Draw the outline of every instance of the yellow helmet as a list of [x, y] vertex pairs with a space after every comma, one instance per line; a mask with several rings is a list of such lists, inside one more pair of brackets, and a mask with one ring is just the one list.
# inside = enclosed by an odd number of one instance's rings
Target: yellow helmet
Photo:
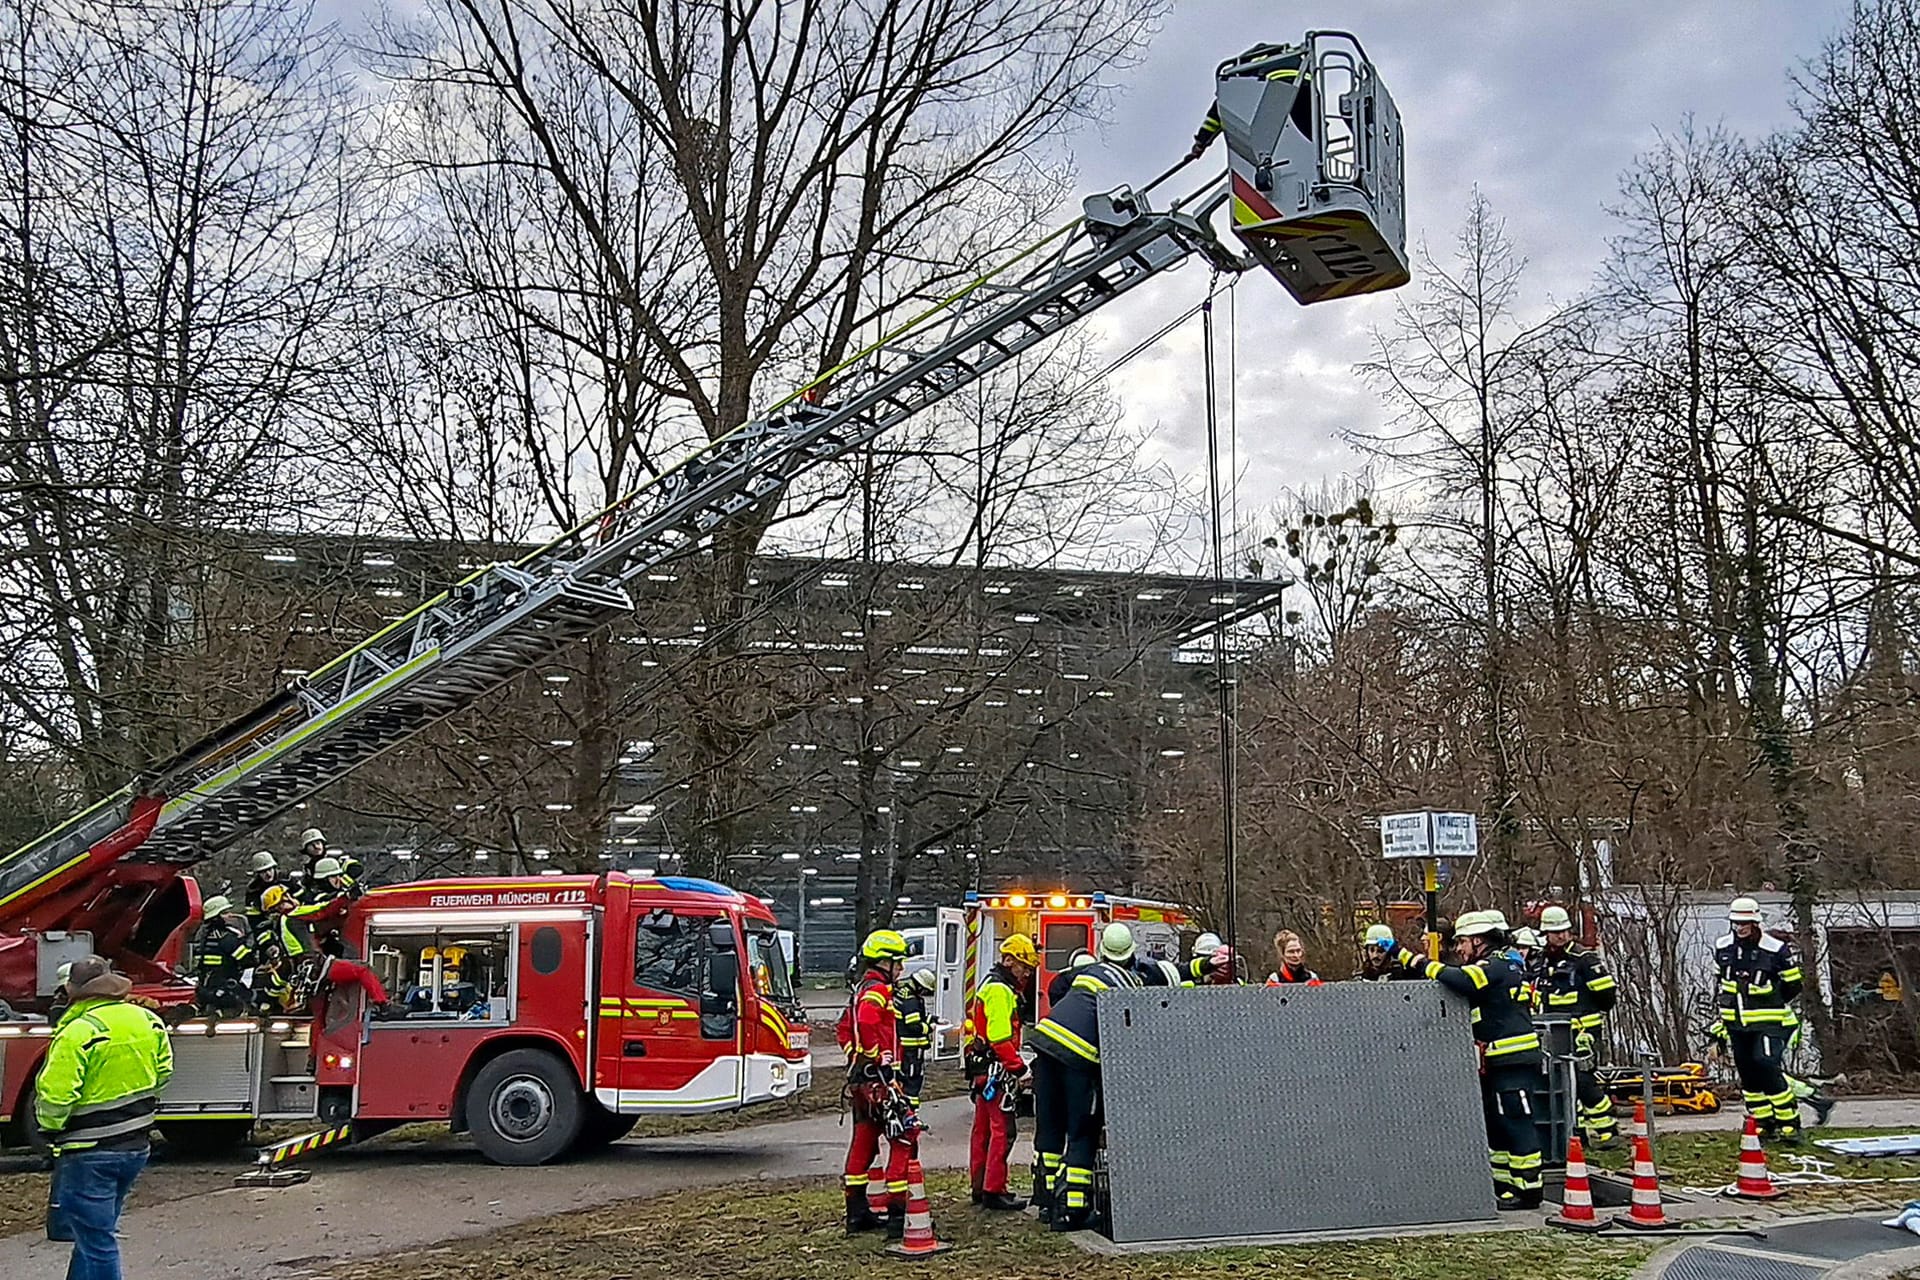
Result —
[[905, 937], [897, 931], [889, 929], [881, 929], [870, 932], [862, 944], [861, 955], [868, 960], [900, 960], [906, 958], [908, 947]]
[[998, 952], [1001, 956], [1037, 969], [1039, 965], [1039, 958], [1035, 944], [1025, 933], [1014, 933], [1001, 942]]
[[268, 887], [261, 896], [261, 905], [264, 910], [271, 911], [277, 909], [287, 897], [287, 889], [283, 886], [276, 884]]

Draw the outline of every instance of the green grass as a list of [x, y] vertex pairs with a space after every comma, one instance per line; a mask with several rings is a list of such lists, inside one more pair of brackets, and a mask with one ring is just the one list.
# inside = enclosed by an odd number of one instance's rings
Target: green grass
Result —
[[[883, 1256], [874, 1236], [846, 1239], [841, 1229], [842, 1194], [830, 1181], [757, 1186], [748, 1197], [714, 1190], [606, 1206], [531, 1222], [487, 1237], [343, 1266], [330, 1273], [334, 1280], [519, 1280], [532, 1275], [557, 1280], [870, 1280], [876, 1272], [908, 1265]], [[1223, 1249], [1114, 1258], [1090, 1256], [1025, 1216], [988, 1214], [966, 1207], [964, 1177], [956, 1172], [929, 1177], [937, 1230], [952, 1250], [918, 1264], [917, 1273], [954, 1280], [1219, 1280], [1309, 1275], [1318, 1280], [1464, 1280], [1539, 1275], [1562, 1280], [1624, 1280], [1663, 1242], [1590, 1238], [1536, 1230], [1315, 1245]]]
[[[1736, 1132], [1660, 1134], [1656, 1121], [1655, 1158], [1664, 1185], [1709, 1187], [1732, 1183], [1737, 1176], [1740, 1135]], [[1894, 1130], [1834, 1127], [1813, 1130], [1798, 1144], [1776, 1144], [1767, 1151], [1770, 1171], [1777, 1177], [1795, 1170], [1794, 1155], [1809, 1156], [1831, 1164], [1830, 1173], [1844, 1178], [1890, 1179], [1920, 1176], [1920, 1159], [1857, 1159], [1814, 1146], [1813, 1137], [1834, 1138], [1884, 1136]], [[1805, 1186], [1792, 1188], [1792, 1201], [1844, 1198], [1902, 1202], [1920, 1195], [1920, 1183], [1873, 1183], [1846, 1187]], [[1631, 1172], [1631, 1145], [1623, 1139], [1608, 1150], [1588, 1153], [1591, 1166], [1621, 1173]]]

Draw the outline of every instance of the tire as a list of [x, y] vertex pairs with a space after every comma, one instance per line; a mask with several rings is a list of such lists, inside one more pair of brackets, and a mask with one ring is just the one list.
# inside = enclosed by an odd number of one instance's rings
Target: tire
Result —
[[640, 1117], [636, 1115], [624, 1115], [608, 1111], [595, 1100], [585, 1100], [585, 1114], [580, 1134], [574, 1145], [574, 1154], [590, 1154], [603, 1150], [632, 1131]]
[[249, 1120], [163, 1120], [158, 1123], [158, 1128], [172, 1154], [178, 1158], [195, 1159], [211, 1158], [227, 1154], [244, 1142], [252, 1131], [253, 1123]]
[[468, 1085], [464, 1110], [475, 1146], [491, 1162], [512, 1167], [547, 1164], [569, 1153], [579, 1139], [586, 1121], [586, 1102], [570, 1068], [551, 1053], [537, 1049], [515, 1049], [483, 1065]]

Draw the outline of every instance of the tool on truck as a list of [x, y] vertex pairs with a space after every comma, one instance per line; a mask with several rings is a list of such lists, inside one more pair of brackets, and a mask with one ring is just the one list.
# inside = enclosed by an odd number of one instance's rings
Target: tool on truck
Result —
[[[47, 1008], [58, 963], [97, 950], [163, 1003], [186, 1004], [193, 988], [177, 976], [185, 942], [200, 917], [200, 891], [187, 871], [412, 736], [632, 610], [628, 585], [671, 560], [700, 551], [718, 527], [777, 498], [794, 478], [845, 456], [1193, 256], [1222, 276], [1265, 266], [1303, 303], [1400, 284], [1407, 278], [1398, 111], [1356, 39], [1324, 30], [1293, 46], [1262, 45], [1220, 65], [1215, 84], [1229, 167], [1160, 209], [1147, 196], [1177, 169], [1139, 190], [1124, 186], [1086, 198], [1081, 216], [778, 404], [516, 562], [489, 564], [177, 754], [143, 769], [115, 793], [0, 860], [0, 998], [32, 1011]], [[183, 1045], [182, 1064], [161, 1101], [162, 1124], [219, 1117], [237, 1123], [260, 1113], [223, 1112]], [[7, 1078], [30, 1076], [37, 1061], [35, 1028], [15, 1026], [5, 1048]], [[566, 908], [603, 913], [625, 882], [605, 876], [566, 890], [586, 895]], [[347, 924], [362, 945], [382, 898], [355, 902]], [[520, 951], [523, 921], [509, 922], [515, 954], [500, 970], [517, 975], [539, 958]], [[1230, 202], [1238, 253], [1217, 238], [1209, 219]], [[725, 1094], [676, 1100], [672, 1106], [736, 1105], [748, 1092], [742, 1083]], [[606, 1011], [568, 1034], [611, 1043]], [[1294, 83], [1268, 78], [1276, 57], [1312, 72]], [[552, 1098], [551, 1083], [514, 1094], [536, 1112]], [[741, 1012], [773, 1005], [741, 984]], [[471, 894], [511, 894], [499, 881], [476, 881]], [[458, 893], [445, 885], [402, 887], [430, 898]], [[3, 1105], [17, 1131], [24, 1120], [17, 1096]], [[292, 1034], [257, 1053], [294, 1053]], [[604, 1081], [580, 1080], [598, 1098]], [[368, 1044], [387, 1029], [367, 1026]]]

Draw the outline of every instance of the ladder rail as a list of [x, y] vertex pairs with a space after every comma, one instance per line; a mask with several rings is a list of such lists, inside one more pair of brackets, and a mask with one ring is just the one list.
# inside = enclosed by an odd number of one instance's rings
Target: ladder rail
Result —
[[725, 521], [777, 497], [795, 478], [847, 454], [968, 386], [1148, 280], [1198, 254], [1226, 272], [1251, 265], [1222, 246], [1205, 222], [1213, 203], [1196, 213], [1154, 212], [1126, 187], [1087, 200], [1087, 214], [839, 366], [859, 374], [830, 408], [788, 397], [773, 411], [700, 448], [629, 495], [517, 561], [483, 566], [154, 769], [86, 813], [0, 860], [0, 928], [21, 918], [61, 884], [61, 872], [85, 873], [87, 850], [125, 826], [119, 801], [145, 796], [162, 802], [151, 833], [126, 856], [190, 866], [632, 608], [625, 586], [641, 575], [700, 547]]

